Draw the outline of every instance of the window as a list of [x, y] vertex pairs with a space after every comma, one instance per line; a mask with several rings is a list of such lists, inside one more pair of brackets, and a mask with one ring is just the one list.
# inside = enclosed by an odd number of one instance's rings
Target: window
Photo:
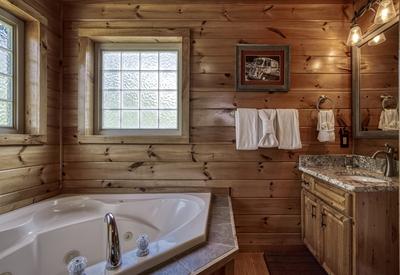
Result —
[[95, 108], [97, 108], [95, 117], [97, 134], [119, 134], [123, 133], [134, 135], [180, 135], [182, 126], [181, 117], [181, 53], [182, 43], [131, 44], [117, 43], [111, 44], [103, 43], [96, 45], [97, 61], [96, 69], [98, 78], [96, 82], [97, 87], [95, 96], [96, 100]]
[[190, 75], [190, 28], [176, 28], [172, 29], [162, 28], [84, 28], [78, 28], [79, 41], [78, 106], [78, 115], [77, 119], [78, 129], [77, 142], [84, 144], [170, 144], [174, 143], [186, 144], [190, 141], [189, 121]]
[[24, 114], [23, 105], [23, 83], [24, 79], [23, 60], [24, 55], [23, 51], [24, 45], [23, 36], [24, 38], [24, 22], [4, 10], [0, 9], [0, 133], [20, 133], [23, 129]]

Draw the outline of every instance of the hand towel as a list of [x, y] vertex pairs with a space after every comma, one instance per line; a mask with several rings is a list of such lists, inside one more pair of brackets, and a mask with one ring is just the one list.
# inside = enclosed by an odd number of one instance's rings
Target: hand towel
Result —
[[275, 121], [276, 117], [276, 110], [274, 109], [261, 109], [263, 110], [258, 110], [258, 115], [261, 121], [261, 125], [260, 130], [261, 134], [261, 138], [258, 144], [258, 147], [267, 148], [278, 147], [279, 144], [276, 135], [275, 127], [276, 123]]
[[398, 130], [399, 128], [399, 117], [398, 110], [396, 109], [386, 109], [381, 112], [378, 128], [384, 131], [393, 130]]
[[335, 118], [333, 110], [319, 110], [318, 115], [317, 131], [319, 131], [317, 139], [321, 142], [334, 142], [335, 140]]
[[256, 150], [258, 147], [258, 113], [256, 109], [238, 108], [235, 114], [236, 146], [236, 150]]
[[277, 136], [279, 144], [279, 149], [290, 149], [288, 150], [298, 149], [302, 148], [302, 145], [300, 137], [299, 118], [298, 110], [294, 109], [277, 109]]

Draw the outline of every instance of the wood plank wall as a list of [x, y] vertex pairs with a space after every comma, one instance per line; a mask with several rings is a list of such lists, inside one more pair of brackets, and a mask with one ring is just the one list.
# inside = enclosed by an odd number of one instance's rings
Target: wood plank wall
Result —
[[[351, 149], [341, 149], [338, 144], [322, 144], [317, 141], [315, 103], [320, 95], [325, 94], [335, 101], [339, 117], [351, 128], [351, 95], [350, 52], [345, 43], [353, 7], [349, 0], [283, 1], [240, 1], [236, 0], [226, 1], [156, 1], [158, 4], [148, 4], [155, 1], [131, 1], [90, 0], [86, 1], [65, 1], [63, 7], [64, 21], [63, 128], [64, 155], [63, 186], [65, 192], [134, 192], [156, 187], [160, 190], [170, 190], [174, 187], [193, 188], [229, 188], [232, 196], [238, 234], [241, 250], [255, 250], [274, 245], [300, 244], [300, 174], [297, 169], [298, 154], [349, 153]], [[192, 36], [191, 69], [191, 116], [190, 145], [106, 145], [77, 144], [77, 98], [78, 48], [77, 29], [90, 27], [119, 28], [162, 27], [190, 27]], [[265, 108], [297, 108], [300, 112], [301, 137], [305, 148], [297, 152], [271, 149], [253, 151], [236, 151], [233, 112], [238, 107]], [[235, 92], [235, 47], [236, 43], [289, 44], [292, 48], [292, 87], [289, 93]]]
[[0, 146], [0, 213], [6, 212], [38, 201], [55, 195], [59, 193], [60, 183], [60, 96], [62, 76], [61, 71], [61, 19], [61, 5], [57, 1], [47, 0], [23, 0], [29, 5], [33, 7], [48, 19], [47, 36], [48, 63], [47, 72], [47, 78], [48, 94], [47, 103], [48, 125], [47, 129], [48, 135], [48, 144], [35, 146], [30, 145], [26, 146]]
[[[379, 57], [380, 67], [380, 72], [367, 72], [370, 74], [366, 77], [370, 79], [374, 82], [367, 83], [368, 87], [375, 87], [372, 85], [378, 85], [381, 87], [396, 87], [391, 93], [396, 95], [399, 100], [398, 81], [398, 65], [393, 67], [393, 59], [397, 59], [398, 64], [398, 39], [396, 45], [390, 45], [388, 51], [383, 51]], [[388, 143], [396, 148], [399, 148], [399, 139], [354, 139], [354, 154], [371, 155], [378, 149], [383, 149], [384, 144]], [[368, 29], [373, 23], [375, 13], [371, 11], [367, 11], [358, 22], [364, 34]], [[363, 102], [369, 107], [376, 106], [380, 104], [378, 97], [374, 97], [372, 93], [363, 93]], [[370, 122], [371, 124], [375, 123], [376, 124], [379, 118], [380, 113], [380, 109], [372, 109], [371, 112], [372, 116]], [[354, 5], [356, 10], [367, 2], [367, 0], [356, 0]], [[393, 47], [397, 54], [388, 58], [386, 55], [387, 52], [392, 52]], [[399, 0], [394, 0], [397, 11], [399, 8]], [[372, 64], [371, 64], [370, 68], [374, 68], [373, 64], [373, 60], [370, 60]], [[389, 79], [390, 73], [394, 73], [393, 77]], [[396, 156], [398, 160], [399, 152], [398, 152]], [[372, 75], [377, 73], [378, 77]], [[376, 113], [376, 115], [372, 114]]]

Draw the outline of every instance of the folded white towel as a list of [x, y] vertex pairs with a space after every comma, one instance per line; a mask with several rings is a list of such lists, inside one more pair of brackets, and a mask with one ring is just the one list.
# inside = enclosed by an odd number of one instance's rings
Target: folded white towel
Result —
[[258, 113], [256, 109], [238, 108], [235, 114], [236, 146], [236, 150], [256, 150], [258, 147]]
[[398, 110], [396, 109], [386, 109], [381, 112], [378, 128], [384, 131], [393, 130], [398, 130], [399, 128], [399, 117]]
[[277, 109], [277, 136], [279, 143], [279, 149], [298, 149], [302, 148], [301, 137], [300, 139], [299, 117], [298, 110], [294, 109]]
[[318, 112], [318, 116], [317, 131], [319, 131], [317, 139], [321, 142], [334, 142], [335, 140], [335, 118], [333, 110], [321, 110]]
[[274, 109], [261, 109], [263, 110], [258, 110], [258, 115], [261, 121], [261, 126], [260, 128], [261, 136], [260, 140], [258, 144], [258, 147], [267, 148], [278, 147], [279, 143], [276, 137], [275, 127], [276, 123], [275, 121], [276, 115], [276, 110]]

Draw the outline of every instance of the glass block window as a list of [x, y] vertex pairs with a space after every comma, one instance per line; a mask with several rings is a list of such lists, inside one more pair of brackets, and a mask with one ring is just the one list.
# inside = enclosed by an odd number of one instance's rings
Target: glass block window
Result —
[[0, 132], [17, 132], [22, 123], [17, 120], [23, 118], [22, 99], [22, 93], [21, 95], [23, 77], [22, 62], [16, 62], [19, 61], [23, 61], [23, 22], [14, 16], [5, 11], [0, 9]]
[[158, 132], [165, 130], [179, 130], [179, 119], [180, 113], [179, 108], [180, 70], [179, 66], [180, 50], [174, 45], [163, 48], [162, 45], [145, 47], [141, 45], [124, 48], [116, 47], [119, 49], [103, 47], [98, 51], [99, 57], [99, 91], [98, 95], [100, 108], [99, 113], [100, 118], [99, 125], [102, 130], [140, 130], [143, 134], [143, 130], [154, 130]]

